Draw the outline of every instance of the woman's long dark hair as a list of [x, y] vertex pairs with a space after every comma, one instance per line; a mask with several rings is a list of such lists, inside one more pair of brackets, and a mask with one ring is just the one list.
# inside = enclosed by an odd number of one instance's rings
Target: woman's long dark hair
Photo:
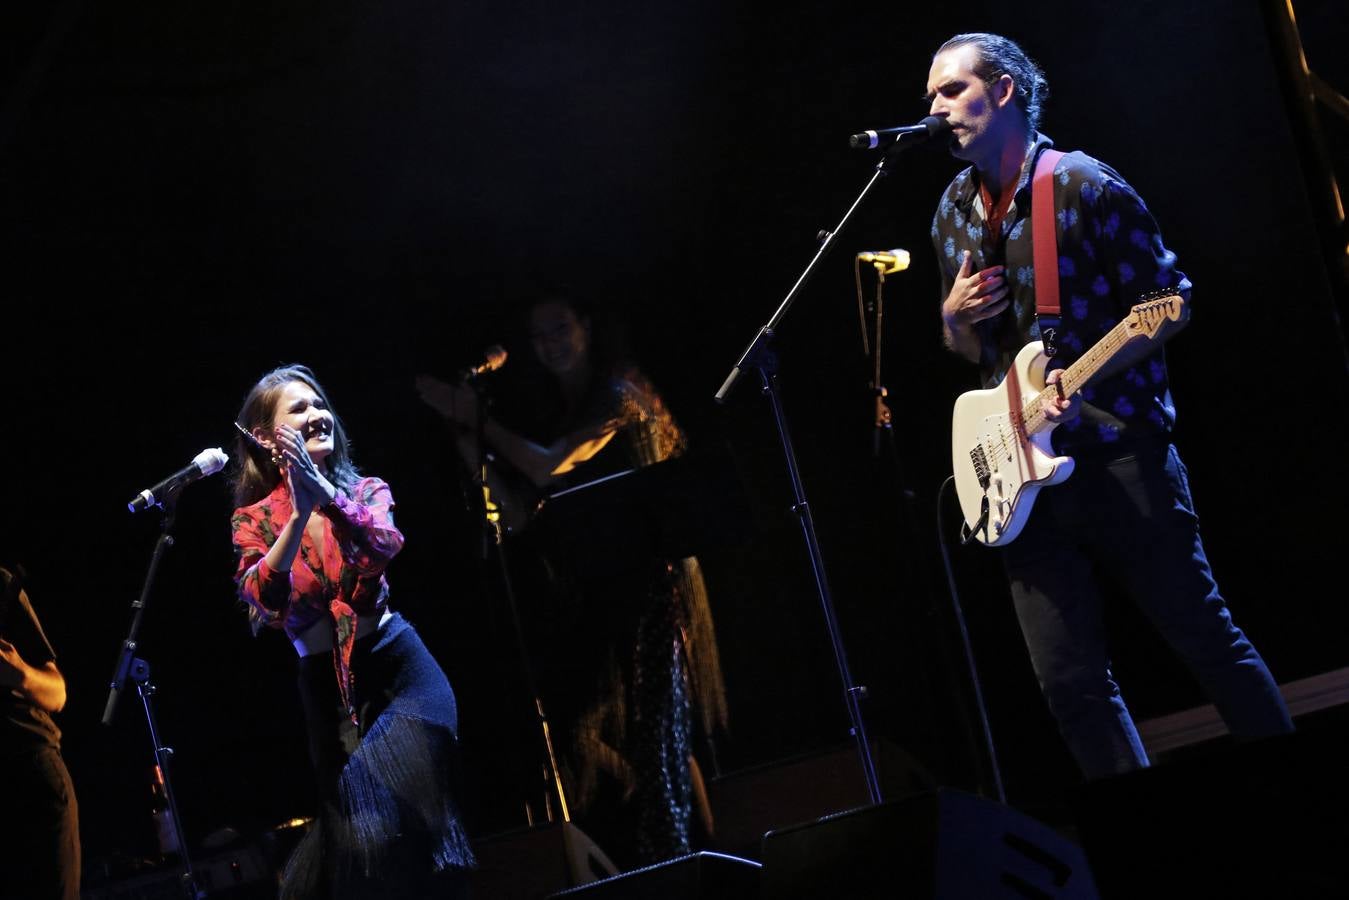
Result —
[[[236, 422], [250, 433], [257, 427], [270, 432], [275, 421], [279, 399], [286, 386], [297, 381], [308, 385], [323, 402], [333, 418], [333, 451], [324, 462], [327, 476], [337, 489], [349, 496], [352, 488], [360, 476], [350, 457], [350, 445], [342, 422], [317, 379], [308, 367], [296, 363], [276, 368], [263, 376], [247, 394]], [[235, 507], [248, 506], [269, 495], [281, 479], [280, 472], [272, 462], [269, 454], [241, 435], [237, 435], [234, 459], [242, 461], [230, 476]]]

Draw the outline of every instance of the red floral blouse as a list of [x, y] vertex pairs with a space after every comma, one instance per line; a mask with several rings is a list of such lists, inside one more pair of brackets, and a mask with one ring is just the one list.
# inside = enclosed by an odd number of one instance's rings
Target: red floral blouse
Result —
[[379, 614], [387, 607], [389, 588], [383, 570], [402, 547], [404, 538], [393, 522], [394, 502], [386, 482], [369, 476], [358, 481], [347, 496], [340, 492], [321, 512], [327, 522], [321, 547], [315, 545], [306, 531], [289, 573], [273, 570], [264, 558], [293, 512], [285, 481], [281, 481], [269, 496], [249, 506], [236, 509], [231, 520], [234, 546], [239, 557], [235, 578], [240, 598], [249, 605], [251, 616], [258, 625], [283, 629], [292, 640], [326, 616], [332, 619], [334, 631], [334, 663], [344, 703], [350, 708], [350, 658], [356, 635], [356, 616]]

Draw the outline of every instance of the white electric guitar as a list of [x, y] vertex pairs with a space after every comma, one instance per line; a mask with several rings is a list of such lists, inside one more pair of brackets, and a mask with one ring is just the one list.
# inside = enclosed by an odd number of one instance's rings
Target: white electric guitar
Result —
[[[1047, 420], [1040, 401], [1048, 360], [1038, 340], [1021, 348], [1002, 383], [991, 389], [966, 392], [957, 399], [953, 410], [952, 449], [956, 490], [964, 519], [963, 540], [977, 540], [988, 546], [1002, 546], [1014, 540], [1025, 525], [1039, 488], [1061, 483], [1071, 475], [1075, 463], [1070, 457], [1054, 456], [1049, 437], [1056, 424]], [[1065, 398], [1084, 388], [1126, 345], [1141, 340], [1154, 340], [1166, 322], [1180, 320], [1186, 302], [1179, 294], [1171, 293], [1138, 302], [1124, 319], [1063, 372], [1059, 384]]]

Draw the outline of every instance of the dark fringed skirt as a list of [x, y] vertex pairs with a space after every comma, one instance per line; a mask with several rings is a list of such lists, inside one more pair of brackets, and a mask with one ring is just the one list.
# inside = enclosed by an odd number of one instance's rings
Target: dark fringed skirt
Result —
[[299, 666], [299, 687], [309, 735], [310, 753], [318, 780], [321, 809], [313, 827], [297, 847], [286, 866], [280, 895], [283, 900], [460, 897], [474, 858], [454, 798], [458, 781], [456, 700], [447, 679], [410, 624], [396, 613], [379, 631], [357, 641], [351, 663], [357, 724], [341, 706], [331, 654], [302, 657]]
[[[591, 580], [585, 587], [586, 615], [592, 617], [568, 644], [574, 663], [566, 667], [575, 682], [578, 672], [590, 683], [574, 690], [585, 703], [579, 710], [560, 701], [558, 719], [571, 734], [570, 749], [563, 753], [572, 803], [580, 822], [620, 865], [648, 865], [691, 852], [696, 791], [695, 722], [706, 736], [725, 729], [727, 718], [725, 691], [709, 601], [698, 561], [692, 557], [676, 562], [655, 560], [631, 573], [613, 574], [608, 581]], [[611, 779], [620, 785], [623, 810], [602, 808], [614, 805], [600, 796]]]

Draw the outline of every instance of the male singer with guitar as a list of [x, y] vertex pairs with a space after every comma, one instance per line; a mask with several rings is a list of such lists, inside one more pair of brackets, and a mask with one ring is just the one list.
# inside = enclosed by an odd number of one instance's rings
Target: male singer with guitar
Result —
[[[943, 278], [942, 318], [948, 348], [980, 367], [986, 387], [1002, 384], [1050, 431], [1053, 453], [1075, 460], [1071, 477], [1040, 492], [1024, 526], [1002, 550], [1015, 608], [1041, 689], [1079, 766], [1089, 779], [1146, 766], [1149, 761], [1110, 669], [1101, 611], [1105, 594], [1124, 594], [1144, 613], [1199, 680], [1235, 736], [1252, 737], [1291, 731], [1292, 725], [1279, 691], [1259, 653], [1233, 623], [1205, 558], [1185, 471], [1170, 438], [1174, 415], [1160, 343], [1185, 324], [1190, 287], [1142, 200], [1112, 168], [1078, 151], [1048, 159], [1053, 173], [1041, 190], [1053, 200], [1055, 216], [1040, 226], [1057, 238], [1057, 255], [1036, 266], [1032, 238], [1032, 178], [1038, 157], [1053, 144], [1036, 130], [1047, 85], [1042, 72], [1014, 42], [995, 34], [961, 34], [945, 42], [933, 59], [927, 87], [932, 114], [950, 122], [952, 155], [971, 164], [950, 183], [934, 216], [932, 234]], [[1143, 295], [1169, 291], [1171, 312], [1147, 338], [1125, 341], [1085, 385], [1070, 381], [1080, 357], [1093, 353]], [[1011, 362], [1023, 345], [1043, 339], [1050, 359], [1044, 384], [1019, 384]], [[1038, 317], [1035, 279], [1057, 278], [1059, 315], [1044, 305]], [[985, 543], [1000, 543], [984, 528]]]

